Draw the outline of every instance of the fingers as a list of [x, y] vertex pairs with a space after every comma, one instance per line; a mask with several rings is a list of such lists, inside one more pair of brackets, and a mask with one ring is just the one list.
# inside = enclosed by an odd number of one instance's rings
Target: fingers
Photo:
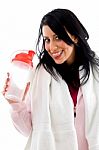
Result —
[[7, 73], [7, 79], [11, 78], [10, 77], [10, 73], [8, 71]]
[[30, 85], [30, 82], [28, 82], [25, 89], [22, 101], [26, 99], [25, 98], [29, 89]]
[[7, 73], [7, 77], [5, 83], [2, 93], [4, 95], [5, 97], [5, 95], [8, 90], [10, 79], [10, 73]]

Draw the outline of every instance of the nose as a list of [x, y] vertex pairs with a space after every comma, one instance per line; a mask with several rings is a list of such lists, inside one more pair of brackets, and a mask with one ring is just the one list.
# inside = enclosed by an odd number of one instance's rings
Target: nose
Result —
[[52, 42], [50, 44], [50, 52], [52, 53], [57, 50], [58, 47], [57, 47], [56, 43]]

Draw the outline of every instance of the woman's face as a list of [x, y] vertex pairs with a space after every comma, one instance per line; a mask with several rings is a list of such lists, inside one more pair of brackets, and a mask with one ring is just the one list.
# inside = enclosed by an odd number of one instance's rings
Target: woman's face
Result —
[[[48, 25], [44, 25], [42, 29], [43, 36], [45, 45], [45, 48], [46, 50], [55, 62], [57, 64], [61, 64], [65, 62], [65, 61], [69, 64], [73, 63], [75, 58], [75, 52], [74, 45], [71, 46], [66, 43], [62, 40], [58, 38], [58, 37], [51, 29]], [[68, 34], [72, 40], [75, 40], [74, 36], [72, 36], [69, 34]]]

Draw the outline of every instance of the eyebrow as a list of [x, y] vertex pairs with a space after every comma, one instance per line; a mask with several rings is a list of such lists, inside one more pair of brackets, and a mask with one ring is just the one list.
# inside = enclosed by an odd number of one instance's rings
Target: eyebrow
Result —
[[[59, 35], [55, 34], [52, 36], [55, 37]], [[47, 38], [48, 38], [50, 37], [44, 36], [42, 37]]]
[[43, 38], [49, 38], [47, 36], [43, 36]]

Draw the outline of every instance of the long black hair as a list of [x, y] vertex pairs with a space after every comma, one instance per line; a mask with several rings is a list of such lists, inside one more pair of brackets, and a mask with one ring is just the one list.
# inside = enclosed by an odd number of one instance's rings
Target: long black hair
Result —
[[[99, 66], [99, 59], [96, 55], [94, 51], [92, 51], [88, 43], [89, 36], [87, 31], [85, 28], [74, 13], [67, 9], [63, 9], [57, 8], [59, 9], [55, 9], [47, 13], [42, 19], [40, 25], [38, 39], [36, 47], [38, 56], [40, 61], [39, 62], [38, 67], [42, 64], [47, 71], [56, 79], [57, 79], [57, 76], [56, 71], [59, 75], [63, 76], [62, 77], [66, 82], [71, 84], [76, 87], [77, 86], [78, 86], [81, 84], [85, 84], [87, 81], [89, 77], [90, 73], [90, 64], [93, 68], [93, 66]], [[75, 61], [72, 65], [68, 66], [69, 65], [65, 62], [62, 64], [56, 64], [54, 61], [45, 49], [45, 47], [42, 32], [42, 28], [44, 25], [48, 25], [55, 34], [61, 39], [69, 45], [70, 45], [74, 44], [76, 51], [76, 56]], [[78, 71], [80, 67], [85, 71], [80, 79], [82, 82], [81, 81], [78, 85], [77, 74]], [[78, 41], [76, 45], [71, 39], [67, 33], [67, 32], [76, 37], [77, 37]]]

